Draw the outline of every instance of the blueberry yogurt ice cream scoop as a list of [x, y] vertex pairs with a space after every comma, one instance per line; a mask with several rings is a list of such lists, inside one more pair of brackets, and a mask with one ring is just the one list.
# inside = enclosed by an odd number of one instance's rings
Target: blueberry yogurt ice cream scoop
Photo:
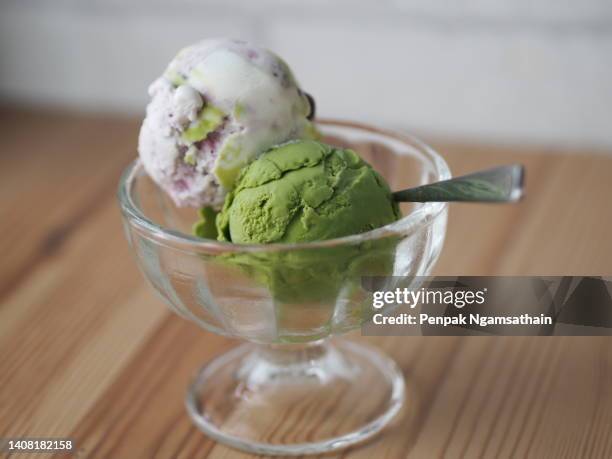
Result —
[[166, 191], [178, 206], [184, 206], [220, 208], [227, 192], [232, 189], [239, 170], [258, 155], [272, 146], [291, 139], [316, 138], [316, 132], [311, 121], [314, 115], [314, 105], [311, 97], [300, 89], [290, 69], [282, 59], [266, 49], [238, 40], [214, 39], [202, 41], [184, 49], [171, 61], [163, 75], [153, 82], [148, 90], [151, 98], [140, 133], [138, 150], [146, 171], [160, 187]]

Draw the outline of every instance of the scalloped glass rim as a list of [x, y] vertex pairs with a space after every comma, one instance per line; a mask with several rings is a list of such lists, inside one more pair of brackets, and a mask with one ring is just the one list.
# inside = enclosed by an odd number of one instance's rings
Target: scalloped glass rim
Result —
[[[234, 252], [268, 252], [287, 251], [333, 247], [343, 245], [359, 244], [366, 241], [398, 236], [405, 237], [414, 231], [428, 225], [449, 205], [443, 202], [431, 202], [421, 204], [401, 219], [385, 226], [363, 233], [328, 240], [302, 243], [238, 244], [201, 238], [164, 227], [147, 218], [133, 201], [131, 191], [135, 176], [143, 167], [139, 159], [135, 159], [125, 170], [119, 182], [118, 197], [122, 212], [129, 221], [149, 237], [164, 245], [189, 252], [199, 251], [223, 253]], [[417, 148], [429, 157], [434, 167], [439, 181], [452, 178], [446, 161], [429, 146], [413, 136], [351, 121], [333, 120], [318, 120], [317, 125], [345, 128], [353, 128], [392, 138]]]

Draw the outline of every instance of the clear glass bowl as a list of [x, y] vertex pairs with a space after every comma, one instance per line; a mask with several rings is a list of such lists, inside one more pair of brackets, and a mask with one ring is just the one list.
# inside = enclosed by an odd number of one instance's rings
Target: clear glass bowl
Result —
[[[326, 338], [358, 328], [372, 313], [371, 292], [376, 286], [366, 276], [400, 276], [404, 278], [383, 278], [384, 288], [392, 288], [406, 277], [428, 275], [441, 251], [446, 230], [447, 210], [446, 203], [402, 204], [403, 219], [367, 233], [326, 241], [298, 244], [240, 245], [192, 237], [191, 228], [197, 217], [195, 209], [179, 209], [148, 177], [139, 161], [133, 162], [123, 174], [118, 192], [126, 236], [145, 277], [162, 299], [177, 314], [214, 333], [234, 337], [248, 342], [206, 364], [198, 373], [186, 396], [188, 412], [199, 429], [218, 441], [242, 450], [262, 454], [313, 454], [338, 450], [374, 436], [398, 413], [404, 401], [404, 377], [393, 361], [371, 347], [344, 340]], [[327, 143], [352, 148], [382, 174], [394, 190], [451, 178], [445, 161], [429, 147], [409, 136], [351, 122], [322, 121], [317, 124]]]

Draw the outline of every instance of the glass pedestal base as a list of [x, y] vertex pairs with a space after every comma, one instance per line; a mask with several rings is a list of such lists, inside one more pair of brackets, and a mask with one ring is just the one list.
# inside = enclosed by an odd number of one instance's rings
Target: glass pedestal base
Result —
[[278, 455], [295, 455], [323, 453], [338, 450], [369, 439], [382, 430], [400, 412], [405, 396], [405, 385], [402, 373], [393, 361], [381, 353], [367, 346], [339, 339], [332, 343], [325, 341], [303, 345], [293, 344], [267, 346], [244, 344], [220, 356], [201, 369], [189, 389], [186, 399], [187, 410], [198, 428], [217, 441], [250, 453]]

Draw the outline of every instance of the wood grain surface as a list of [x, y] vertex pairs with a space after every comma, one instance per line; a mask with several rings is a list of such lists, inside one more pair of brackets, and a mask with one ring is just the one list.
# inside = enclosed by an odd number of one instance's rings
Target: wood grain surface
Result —
[[[249, 457], [209, 440], [192, 425], [183, 406], [183, 396], [195, 368], [237, 343], [211, 334], [169, 313], [144, 284], [131, 257], [122, 232], [114, 191], [121, 171], [134, 156], [138, 125], [137, 120], [5, 109], [0, 110], [0, 254], [0, 436], [74, 437], [79, 449], [78, 458], [235, 458]], [[369, 444], [340, 453], [344, 458], [517, 457], [612, 457], [612, 339], [569, 337], [405, 337], [365, 338], [353, 336], [383, 349], [399, 362], [408, 382], [408, 403], [403, 418]], [[557, 152], [545, 149], [525, 149], [432, 142], [447, 158], [455, 174], [504, 163], [521, 162], [527, 166], [527, 199], [517, 206], [452, 205], [446, 245], [436, 269], [437, 274], [488, 275], [612, 275], [612, 156], [580, 151]]]

